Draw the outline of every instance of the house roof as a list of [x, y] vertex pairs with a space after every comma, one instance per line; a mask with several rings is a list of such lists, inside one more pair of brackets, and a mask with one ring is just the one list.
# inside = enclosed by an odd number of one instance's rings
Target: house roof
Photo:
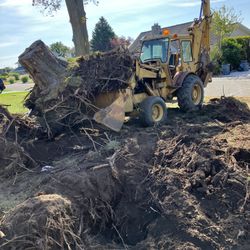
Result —
[[[191, 26], [192, 22], [188, 22], [186, 23], [180, 24], [172, 26], [162, 28], [162, 30], [165, 29], [169, 29], [172, 34], [186, 34], [188, 33], [187, 29]], [[152, 36], [152, 30], [149, 31], [143, 32], [142, 32], [131, 45], [129, 48], [129, 49], [131, 52], [135, 52], [140, 50], [140, 41], [146, 36]]]
[[[180, 34], [178, 35], [188, 34], [188, 29], [192, 24], [194, 22], [190, 21], [192, 22], [188, 22], [172, 26], [162, 28], [162, 30], [167, 29], [169, 29], [172, 34]], [[152, 30], [151, 30], [149, 31], [148, 31], [140, 33], [140, 34], [131, 45], [128, 49], [132, 52], [136, 52], [140, 50], [141, 43], [139, 42], [144, 39], [145, 36], [152, 36]], [[242, 36], [246, 35], [250, 36], [250, 29], [243, 25], [239, 23], [238, 26], [238, 27], [230, 36], [234, 37], [235, 36]], [[217, 40], [216, 36], [213, 34], [211, 34], [211, 45], [215, 44]]]

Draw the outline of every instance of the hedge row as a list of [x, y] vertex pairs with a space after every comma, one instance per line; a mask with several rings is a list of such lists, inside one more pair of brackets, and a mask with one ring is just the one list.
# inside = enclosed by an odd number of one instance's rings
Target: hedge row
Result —
[[244, 52], [246, 56], [246, 61], [247, 59], [250, 63], [250, 36], [242, 36], [240, 37], [236, 37], [235, 40], [236, 40], [238, 44], [242, 45], [243, 52]]
[[250, 36], [240, 36], [242, 37], [227, 38], [223, 39], [222, 44], [222, 49], [221, 54], [222, 52], [221, 58], [223, 63], [230, 63], [233, 69], [238, 69], [240, 65], [241, 60], [248, 60], [250, 63]]
[[11, 84], [15, 83], [16, 81], [21, 80], [23, 84], [24, 83], [27, 83], [29, 81], [29, 77], [27, 76], [23, 76], [21, 77], [19, 73], [15, 72], [10, 72], [12, 73], [4, 73], [0, 75], [0, 79], [4, 80], [2, 81], [7, 81]]

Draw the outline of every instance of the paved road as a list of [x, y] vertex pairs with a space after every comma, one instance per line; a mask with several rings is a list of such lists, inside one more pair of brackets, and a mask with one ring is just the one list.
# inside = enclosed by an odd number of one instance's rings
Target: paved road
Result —
[[207, 88], [205, 90], [205, 95], [208, 96], [221, 96], [223, 95], [228, 96], [243, 97], [250, 96], [250, 79], [236, 78], [213, 78], [213, 82], [208, 84]]
[[[205, 90], [205, 95], [208, 96], [214, 96], [212, 97], [220, 96], [224, 95], [229, 96], [243, 97], [250, 96], [250, 77], [224, 77], [220, 78], [213, 78], [213, 82], [208, 84], [207, 88]], [[28, 83], [24, 84], [20, 83], [16, 83], [18, 84], [6, 85], [6, 89], [12, 91], [21, 91], [30, 90], [33, 86], [33, 84]]]
[[12, 84], [6, 85], [6, 90], [13, 91], [29, 91], [34, 85], [35, 84], [28, 83], [22, 84], [24, 83], [14, 83], [16, 84]]

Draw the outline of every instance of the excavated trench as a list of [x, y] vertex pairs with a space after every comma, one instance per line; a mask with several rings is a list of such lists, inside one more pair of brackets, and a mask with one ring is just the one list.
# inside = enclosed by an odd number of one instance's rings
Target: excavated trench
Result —
[[[249, 166], [250, 152], [249, 131], [249, 109], [231, 97], [214, 101], [195, 114], [186, 114], [171, 109], [168, 125], [152, 128], [143, 128], [137, 123], [126, 124], [120, 134], [106, 131], [96, 125], [91, 128], [83, 128], [63, 134], [49, 141], [33, 123], [17, 118], [10, 123], [11, 117], [2, 113], [1, 118], [2, 127], [0, 161], [1, 168], [0, 175], [1, 204], [0, 243], [1, 249], [221, 249], [225, 248], [238, 249], [248, 249], [250, 225], [249, 202]], [[16, 134], [15, 126], [20, 127]], [[7, 143], [12, 150], [8, 150]], [[30, 125], [30, 131], [26, 130]]]

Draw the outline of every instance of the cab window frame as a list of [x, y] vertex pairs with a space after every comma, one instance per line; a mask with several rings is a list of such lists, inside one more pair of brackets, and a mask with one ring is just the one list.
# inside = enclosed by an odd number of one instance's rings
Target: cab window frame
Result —
[[[158, 41], [161, 40], [165, 40], [165, 41], [167, 45], [165, 49], [166, 49], [166, 57], [164, 57], [164, 60], [162, 57], [156, 58], [151, 58], [152, 60], [156, 59], [154, 60], [159, 60], [163, 63], [167, 63], [169, 59], [169, 53], [170, 39], [167, 37], [161, 37], [163, 38], [159, 38], [154, 40], [145, 40], [142, 45], [142, 50], [143, 48], [144, 43], [145, 43], [158, 40]], [[151, 51], [151, 55], [152, 57], [154, 50], [153, 52], [153, 47], [152, 45], [150, 49]], [[141, 63], [145, 63], [141, 56], [140, 57], [139, 59]], [[150, 58], [147, 59], [150, 60]], [[146, 58], [145, 60], [147, 60]], [[142, 54], [142, 51], [141, 52]]]
[[[181, 47], [182, 55], [182, 59], [184, 63], [188, 63], [193, 62], [193, 53], [192, 48], [191, 44], [192, 46], [191, 40], [185, 39], [187, 40], [181, 40]], [[183, 43], [189, 43], [190, 49], [190, 55], [189, 59], [192, 59], [190, 60], [185, 60], [186, 57], [184, 57], [184, 50]]]

